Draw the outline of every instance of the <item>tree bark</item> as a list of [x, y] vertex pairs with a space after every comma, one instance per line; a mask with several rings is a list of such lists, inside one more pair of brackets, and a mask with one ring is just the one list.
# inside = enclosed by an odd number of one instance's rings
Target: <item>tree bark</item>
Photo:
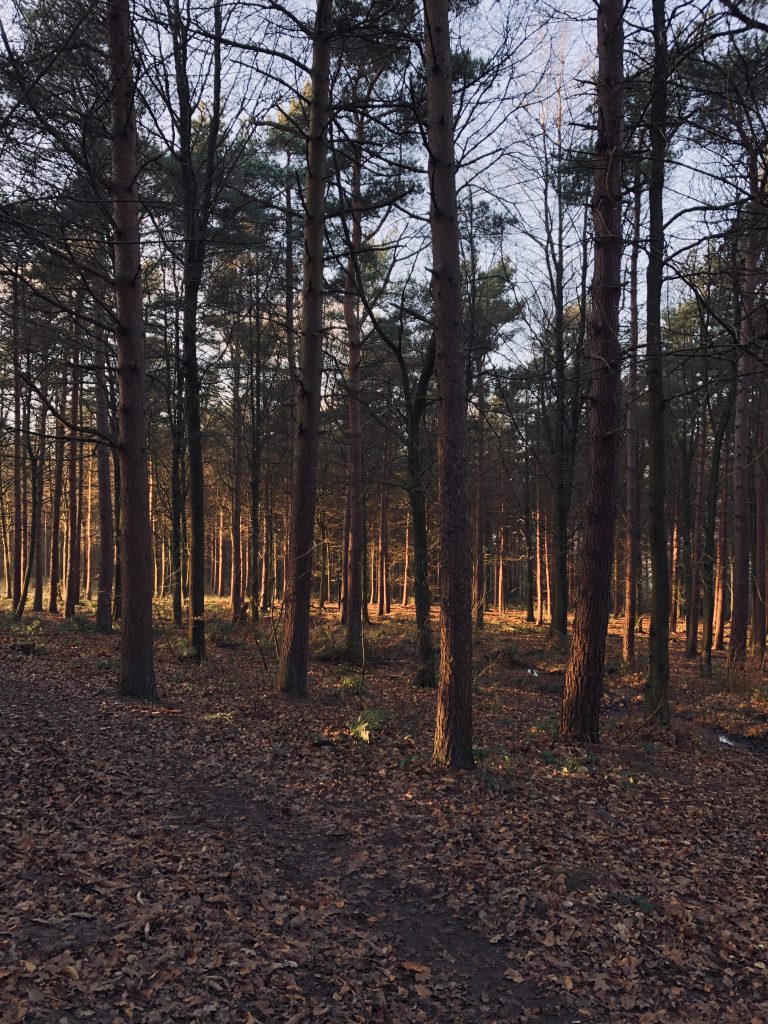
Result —
[[715, 627], [715, 618], [718, 584], [714, 581], [715, 543], [715, 534], [718, 503], [718, 488], [725, 493], [725, 465], [721, 474], [724, 439], [731, 418], [733, 391], [731, 391], [714, 433], [705, 505], [704, 542], [702, 561], [703, 619], [702, 632], [701, 673], [706, 679], [712, 676], [712, 650], [714, 645]]
[[[734, 539], [731, 626], [728, 654], [729, 672], [741, 668], [746, 658], [749, 611], [751, 530], [749, 493], [751, 396], [753, 384], [753, 320], [755, 300], [757, 255], [752, 219], [753, 215], [750, 207], [744, 241], [743, 265], [741, 279], [741, 311], [739, 331], [739, 350], [734, 427], [733, 468]], [[756, 171], [753, 166], [750, 176], [750, 184], [754, 192], [754, 178]]]
[[700, 617], [700, 598], [701, 566], [703, 555], [703, 543], [705, 529], [704, 518], [704, 479], [706, 455], [706, 437], [704, 412], [702, 414], [696, 462], [696, 478], [693, 514], [693, 528], [691, 542], [691, 552], [686, 615], [686, 656], [692, 658], [698, 655], [698, 637]]
[[460, 770], [475, 767], [472, 746], [472, 627], [471, 552], [467, 482], [466, 427], [466, 381], [461, 319], [461, 288], [452, 95], [452, 79], [448, 0], [424, 0], [428, 165], [432, 254], [432, 295], [437, 346], [438, 416], [438, 475], [441, 510], [440, 623], [440, 673], [433, 758], [436, 764]]
[[669, 622], [670, 604], [666, 517], [666, 460], [664, 370], [661, 321], [661, 308], [664, 268], [664, 233], [663, 206], [667, 141], [667, 94], [668, 60], [665, 0], [652, 0], [654, 43], [653, 68], [651, 84], [651, 162], [649, 184], [649, 254], [647, 270], [647, 360], [649, 484], [649, 540], [651, 571], [651, 609], [648, 646], [649, 658], [645, 692], [647, 716], [666, 726], [669, 720]]
[[360, 399], [362, 352], [361, 327], [356, 286], [359, 256], [362, 243], [362, 210], [361, 177], [364, 115], [360, 112], [356, 118], [356, 131], [354, 143], [350, 203], [351, 223], [344, 289], [344, 314], [348, 345], [348, 501], [349, 512], [346, 567], [345, 603], [346, 647], [347, 656], [355, 660], [360, 657], [362, 645], [362, 563], [364, 554], [362, 540], [363, 496], [362, 467], [362, 409]]
[[323, 354], [323, 326], [325, 189], [331, 44], [332, 0], [318, 0], [314, 33], [311, 81], [311, 99], [305, 204], [301, 357], [290, 515], [284, 616], [277, 680], [278, 691], [294, 696], [305, 696], [307, 692], [307, 673], [314, 523], [316, 499], [317, 461]]
[[639, 563], [640, 541], [638, 500], [639, 484], [638, 377], [639, 314], [638, 299], [638, 267], [640, 244], [642, 185], [639, 173], [634, 178], [633, 224], [630, 260], [630, 328], [626, 423], [626, 562], [623, 641], [623, 660], [630, 670], [635, 669], [636, 659], [635, 636], [637, 620], [637, 583]]
[[766, 412], [764, 397], [758, 384], [757, 392], [760, 397], [760, 403], [757, 411], [756, 454], [754, 459], [755, 529], [755, 540], [753, 618], [751, 641], [751, 655], [757, 667], [762, 667], [765, 659], [766, 639], [766, 488], [765, 428]]
[[[114, 570], [114, 514], [111, 483], [111, 460], [109, 443], [101, 439], [96, 448], [99, 515], [99, 571], [95, 621], [97, 631], [108, 635], [112, 630], [111, 608]], [[103, 437], [109, 436], [106, 371], [106, 343], [104, 333], [101, 329], [97, 335], [94, 356], [94, 365], [96, 381], [96, 428]]]
[[73, 334], [72, 379], [69, 416], [71, 424], [68, 457], [68, 534], [67, 573], [64, 618], [70, 618], [74, 616], [80, 597], [80, 570], [78, 544], [78, 471], [79, 445], [78, 437], [80, 350], [77, 321], [74, 323]]
[[144, 337], [139, 217], [137, 147], [130, 14], [127, 0], [108, 0], [107, 23], [111, 88], [111, 141], [117, 357], [117, 371], [119, 391], [118, 442], [121, 483], [121, 568], [122, 602], [120, 691], [126, 695], [156, 699], [152, 626], [152, 539], [149, 515], [146, 439]]
[[484, 617], [486, 598], [486, 567], [485, 563], [486, 519], [484, 475], [485, 471], [485, 440], [484, 435], [485, 401], [484, 361], [481, 354], [477, 360], [477, 387], [478, 409], [476, 467], [474, 505], [474, 551], [473, 586], [474, 624], [476, 629], [480, 630], [484, 629]]
[[619, 341], [619, 307], [621, 292], [621, 215], [623, 100], [623, 0], [600, 0], [597, 15], [598, 82], [597, 87], [598, 126], [595, 153], [595, 179], [593, 214], [595, 244], [590, 351], [592, 366], [592, 385], [590, 394], [588, 478], [581, 553], [581, 580], [575, 607], [573, 634], [566, 670], [559, 729], [559, 733], [595, 742], [599, 741], [599, 713], [602, 693], [606, 635], [611, 604], [611, 574], [618, 485], [619, 422], [621, 400], [621, 349]]

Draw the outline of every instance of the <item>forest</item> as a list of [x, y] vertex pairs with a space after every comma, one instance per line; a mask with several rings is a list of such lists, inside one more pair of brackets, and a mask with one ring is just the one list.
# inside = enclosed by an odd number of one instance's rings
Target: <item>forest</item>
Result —
[[768, 2], [736, 0], [3, 0], [0, 20], [0, 1021], [36, 1024], [312, 1023], [760, 1024], [768, 1019], [768, 663]]

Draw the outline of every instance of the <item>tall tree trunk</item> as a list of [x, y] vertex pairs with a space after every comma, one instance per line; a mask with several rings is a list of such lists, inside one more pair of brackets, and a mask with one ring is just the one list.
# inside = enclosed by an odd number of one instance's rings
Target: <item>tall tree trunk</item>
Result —
[[260, 611], [267, 612], [272, 606], [274, 583], [273, 540], [273, 521], [271, 478], [267, 467], [264, 482], [262, 553], [262, 569], [260, 603]]
[[11, 329], [12, 339], [14, 428], [13, 441], [13, 562], [12, 585], [12, 605], [14, 609], [19, 606], [22, 585], [23, 535], [24, 525], [22, 494], [24, 472], [22, 440], [22, 384], [21, 375], [19, 275], [17, 267], [12, 286], [12, 318]]
[[108, 0], [107, 23], [111, 87], [111, 138], [117, 357], [119, 396], [118, 445], [121, 482], [121, 560], [122, 606], [120, 690], [126, 695], [156, 699], [152, 626], [152, 538], [149, 518], [146, 434], [144, 351], [144, 329], [137, 178], [138, 170], [130, 12], [127, 0]]
[[84, 584], [86, 599], [91, 602], [93, 594], [92, 571], [93, 514], [93, 459], [89, 456], [87, 475], [87, 504], [85, 534], [85, 564], [84, 571], [85, 575]]
[[410, 511], [406, 511], [406, 521], [403, 554], [403, 573], [401, 603], [401, 607], [405, 608], [408, 604], [409, 594], [409, 579], [410, 541]]
[[414, 602], [418, 651], [418, 666], [414, 679], [414, 685], [430, 689], [436, 685], [435, 656], [430, 614], [431, 596], [429, 581], [429, 558], [426, 498], [422, 469], [419, 426], [410, 422], [407, 444], [408, 485], [413, 541], [413, 576]]
[[664, 367], [662, 341], [661, 308], [664, 268], [664, 229], [663, 206], [667, 141], [667, 94], [668, 60], [665, 0], [652, 0], [654, 43], [653, 66], [651, 85], [651, 163], [649, 181], [649, 254], [647, 272], [647, 360], [649, 484], [649, 542], [651, 569], [651, 608], [648, 651], [649, 655], [645, 697], [648, 717], [666, 725], [669, 719], [669, 622], [670, 604], [666, 517], [666, 461]]
[[231, 500], [231, 526], [232, 567], [230, 591], [230, 605], [232, 621], [236, 623], [243, 619], [243, 607], [241, 523], [242, 465], [240, 432], [242, 425], [241, 420], [242, 416], [240, 386], [241, 382], [240, 349], [236, 343], [233, 352], [233, 383], [232, 418], [233, 474]]
[[619, 307], [621, 292], [621, 213], [623, 102], [623, 0], [600, 0], [597, 15], [598, 82], [597, 87], [598, 126], [595, 153], [595, 183], [593, 209], [595, 245], [590, 352], [592, 363], [592, 386], [590, 395], [588, 477], [581, 552], [581, 581], [575, 608], [573, 635], [566, 670], [559, 725], [560, 733], [598, 742], [606, 636], [611, 602], [611, 573], [618, 484], [619, 420], [621, 400], [621, 349], [619, 341]]
[[[65, 441], [64, 428], [61, 420], [57, 419], [55, 434], [55, 451], [54, 474], [51, 514], [51, 537], [49, 583], [49, 599], [48, 610], [50, 614], [58, 614], [58, 596], [60, 576], [60, 539], [61, 535], [60, 526], [63, 490]], [[61, 406], [62, 413], [66, 406], [67, 388], [66, 376], [62, 379]]]
[[267, 471], [264, 485], [265, 523], [261, 556], [264, 567], [264, 580], [269, 581], [269, 590], [259, 576], [260, 553], [259, 548], [262, 462], [261, 391], [261, 330], [260, 283], [257, 273], [255, 302], [256, 312], [255, 335], [253, 322], [254, 300], [249, 276], [248, 337], [249, 343], [250, 456], [249, 460], [250, 478], [250, 529], [251, 536], [249, 564], [249, 603], [253, 625], [258, 621], [260, 610], [267, 610], [271, 605], [271, 581], [268, 569], [271, 553], [271, 537], [270, 533], [271, 513], [268, 490], [269, 476]]
[[356, 659], [360, 656], [362, 641], [362, 566], [364, 552], [362, 543], [363, 493], [362, 470], [362, 410], [360, 398], [362, 351], [362, 336], [357, 293], [358, 263], [362, 240], [362, 215], [361, 174], [364, 113], [356, 115], [356, 123], [350, 199], [351, 227], [349, 234], [349, 251], [345, 273], [344, 312], [348, 343], [348, 485], [349, 521], [345, 592], [346, 652], [348, 657]]
[[703, 619], [702, 634], [701, 673], [706, 679], [712, 676], [712, 653], [715, 635], [715, 619], [718, 583], [714, 581], [715, 543], [715, 534], [718, 503], [718, 490], [725, 492], [725, 465], [721, 474], [722, 455], [725, 436], [731, 418], [733, 393], [732, 391], [714, 432], [713, 443], [705, 505], [704, 544], [702, 559]]
[[630, 669], [634, 669], [636, 661], [635, 637], [637, 614], [637, 586], [640, 540], [638, 500], [639, 482], [638, 378], [639, 311], [638, 304], [638, 267], [640, 244], [642, 185], [640, 174], [636, 173], [634, 181], [634, 192], [630, 265], [630, 319], [629, 366], [627, 388], [626, 435], [626, 561], [623, 642], [623, 660]]
[[474, 551], [473, 586], [474, 624], [476, 629], [482, 630], [484, 626], [484, 616], [486, 596], [486, 570], [485, 561], [486, 519], [484, 478], [485, 470], [485, 441], [484, 437], [485, 401], [484, 361], [481, 354], [477, 360], [477, 387], [478, 409], [474, 515]]
[[452, 79], [448, 0], [424, 0], [428, 167], [432, 253], [432, 297], [437, 344], [438, 418], [438, 475], [441, 511], [440, 624], [440, 673], [433, 758], [436, 764], [458, 769], [475, 767], [472, 746], [472, 625], [471, 552], [467, 482], [466, 429], [466, 381], [461, 319], [461, 290], [452, 93]]
[[385, 444], [383, 457], [384, 461], [381, 482], [379, 534], [378, 567], [378, 596], [377, 615], [382, 618], [387, 612], [388, 568], [388, 468], [387, 462], [388, 454]]
[[766, 417], [765, 400], [759, 385], [757, 391], [760, 396], [760, 403], [757, 411], [756, 454], [754, 459], [755, 527], [755, 542], [753, 620], [751, 643], [751, 654], [757, 666], [762, 667], [765, 659], [766, 637], [766, 461], [765, 453], [766, 435], [765, 425]]
[[41, 402], [39, 411], [38, 428], [39, 439], [37, 452], [36, 483], [37, 490], [36, 499], [34, 503], [38, 521], [35, 525], [35, 542], [34, 551], [35, 573], [35, 590], [32, 607], [33, 612], [42, 612], [43, 606], [45, 565], [45, 535], [43, 515], [43, 508], [45, 477], [46, 433], [47, 411], [47, 389], [44, 383], [42, 390], [46, 400]]
[[540, 627], [544, 621], [545, 583], [545, 556], [544, 533], [545, 527], [538, 484], [537, 483], [536, 494], [536, 510], [535, 514], [536, 522], [536, 613], [535, 624]]
[[80, 402], [79, 397], [80, 351], [77, 322], [75, 322], [73, 334], [72, 381], [69, 416], [71, 425], [68, 458], [68, 532], [67, 573], [64, 618], [70, 618], [74, 616], [80, 597], [80, 569], [78, 547], [78, 499], [79, 495], [78, 482], [78, 461], [79, 457], [78, 424]]
[[731, 474], [731, 461], [727, 448], [725, 460], [719, 506], [716, 560], [714, 620], [713, 625], [713, 649], [718, 650], [724, 649], [724, 633], [725, 623], [728, 617], [728, 584], [729, 568], [728, 564], [729, 516], [729, 482]]
[[214, 183], [213, 179], [219, 136], [221, 105], [221, 35], [222, 19], [221, 0], [213, 0], [214, 23], [212, 65], [213, 86], [207, 130], [205, 159], [196, 167], [194, 120], [198, 116], [190, 91], [188, 62], [189, 27], [177, 1], [173, 13], [175, 75], [178, 107], [179, 151], [185, 244], [183, 266], [182, 336], [182, 360], [184, 383], [184, 413], [188, 457], [187, 486], [189, 538], [189, 574], [188, 647], [198, 661], [205, 659], [205, 483], [200, 403], [201, 383], [197, 350], [199, 298], [204, 270]]
[[704, 516], [704, 479], [706, 451], [705, 415], [702, 411], [702, 417], [696, 462], [696, 478], [693, 515], [693, 530], [691, 544], [690, 574], [688, 586], [688, 600], [686, 612], [686, 657], [696, 657], [698, 653], [698, 636], [700, 616], [700, 598], [701, 566], [703, 554], [703, 543], [705, 529]]
[[535, 561], [536, 543], [534, 535], [535, 531], [531, 497], [531, 476], [529, 468], [528, 458], [526, 458], [525, 474], [524, 517], [526, 566], [526, 622], [535, 622], [534, 606], [535, 576]]
[[[100, 439], [96, 449], [99, 514], [99, 576], [95, 620], [97, 632], [108, 635], [112, 629], [112, 613], [111, 609], [114, 572], [114, 512], [112, 499], [110, 446], [106, 440]], [[98, 330], [94, 355], [94, 365], [96, 381], [96, 427], [103, 439], [109, 435], [108, 403], [106, 373], [106, 341], [104, 331]]]
[[329, 80], [331, 44], [332, 0], [318, 0], [314, 32], [311, 81], [311, 100], [305, 205], [301, 359], [289, 532], [287, 547], [288, 558], [284, 617], [277, 680], [277, 690], [296, 696], [306, 696], [314, 522], [316, 499], [317, 457], [322, 376], [324, 268], [325, 182], [329, 109]]
[[[729, 670], [739, 669], [745, 661], [747, 650], [747, 635], [749, 614], [751, 529], [749, 485], [750, 465], [750, 414], [754, 357], [752, 352], [757, 260], [751, 198], [744, 238], [743, 265], [741, 279], [741, 311], [739, 331], [739, 350], [734, 428], [733, 463], [734, 536], [731, 626], [728, 654]], [[756, 162], [753, 157], [750, 178], [753, 195], [755, 191]]]

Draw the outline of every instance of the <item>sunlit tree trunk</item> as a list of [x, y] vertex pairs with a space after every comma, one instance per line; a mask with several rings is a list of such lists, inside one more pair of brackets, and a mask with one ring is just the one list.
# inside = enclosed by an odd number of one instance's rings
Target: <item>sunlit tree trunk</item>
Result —
[[97, 334], [94, 355], [96, 414], [96, 427], [101, 437], [96, 450], [99, 523], [99, 571], [95, 620], [96, 628], [100, 633], [109, 634], [112, 629], [111, 606], [114, 569], [114, 513], [112, 501], [110, 446], [104, 438], [109, 436], [106, 371], [106, 340], [102, 329]]
[[332, 0], [318, 0], [313, 43], [305, 207], [301, 358], [289, 531], [287, 545], [288, 557], [284, 615], [277, 679], [277, 690], [295, 696], [306, 696], [314, 522], [316, 500], [317, 456], [322, 378], [324, 268], [325, 182], [329, 109], [329, 75], [330, 69]]
[[78, 544], [78, 512], [79, 498], [78, 477], [79, 441], [78, 436], [80, 353], [77, 322], [73, 331], [72, 374], [69, 415], [70, 423], [70, 439], [68, 449], [68, 531], [67, 572], [64, 617], [69, 618], [74, 616], [80, 597], [80, 570]]
[[704, 518], [704, 481], [706, 454], [706, 435], [704, 414], [703, 414], [698, 441], [696, 463], [696, 478], [693, 515], [693, 531], [691, 543], [691, 555], [688, 588], [688, 600], [686, 614], [686, 657], [696, 657], [698, 652], [698, 636], [700, 616], [700, 600], [701, 566], [703, 554], [703, 542], [705, 529]]
[[356, 659], [360, 656], [362, 643], [362, 565], [364, 554], [362, 541], [363, 495], [362, 466], [362, 434], [360, 390], [361, 384], [362, 336], [357, 294], [358, 262], [362, 243], [361, 178], [364, 115], [358, 112], [353, 149], [350, 206], [349, 250], [345, 276], [343, 305], [348, 347], [348, 502], [349, 513], [347, 541], [345, 597], [346, 649], [348, 658]]
[[632, 236], [629, 283], [630, 289], [630, 327], [626, 422], [626, 540], [625, 544], [626, 560], [623, 639], [623, 660], [630, 669], [634, 669], [636, 660], [635, 637], [637, 614], [637, 586], [640, 540], [638, 499], [639, 483], [638, 376], [639, 313], [638, 302], [638, 267], [640, 244], [641, 206], [642, 189], [640, 174], [635, 174], [632, 225]]
[[651, 584], [648, 670], [645, 691], [646, 710], [649, 718], [666, 725], [669, 719], [669, 623], [670, 605], [666, 505], [666, 456], [664, 372], [661, 305], [664, 273], [664, 220], [663, 207], [667, 145], [667, 96], [668, 60], [665, 0], [652, 0], [654, 44], [650, 113], [651, 164], [649, 175], [649, 253], [647, 271], [647, 357], [649, 492], [649, 542], [651, 569]]
[[144, 329], [139, 221], [137, 142], [130, 14], [127, 0], [107, 0], [107, 26], [111, 88], [111, 134], [112, 180], [117, 358], [119, 395], [118, 444], [121, 484], [121, 568], [122, 602], [120, 690], [129, 696], [156, 698], [152, 626], [152, 538], [149, 518], [145, 404]]
[[567, 665], [560, 715], [559, 733], [596, 742], [599, 738], [599, 715], [603, 684], [605, 646], [611, 599], [611, 574], [618, 485], [619, 419], [621, 400], [621, 349], [619, 341], [619, 308], [621, 293], [621, 210], [623, 106], [623, 0], [600, 0], [597, 15], [598, 80], [597, 85], [598, 125], [595, 152], [595, 184], [593, 206], [595, 248], [592, 293], [592, 315], [589, 343], [592, 372], [589, 415], [589, 439], [587, 497], [584, 512], [580, 586], [575, 606], [573, 634]]
[[[742, 666], [746, 658], [748, 622], [749, 618], [751, 530], [749, 484], [750, 468], [751, 397], [753, 386], [753, 321], [755, 301], [757, 258], [753, 219], [754, 214], [750, 206], [744, 237], [743, 264], [741, 278], [741, 312], [739, 324], [739, 349], [734, 427], [733, 460], [733, 505], [734, 513], [733, 534], [734, 538], [731, 625], [728, 653], [729, 670], [735, 670]], [[750, 184], [755, 193], [756, 157], [751, 157]]]
[[471, 553], [467, 483], [465, 373], [461, 318], [461, 292], [452, 95], [452, 79], [448, 0], [424, 0], [428, 165], [432, 254], [432, 297], [437, 344], [438, 420], [438, 473], [441, 513], [440, 532], [441, 563], [440, 568], [440, 671], [433, 758], [436, 763], [456, 769], [473, 768], [472, 731], [472, 624]]

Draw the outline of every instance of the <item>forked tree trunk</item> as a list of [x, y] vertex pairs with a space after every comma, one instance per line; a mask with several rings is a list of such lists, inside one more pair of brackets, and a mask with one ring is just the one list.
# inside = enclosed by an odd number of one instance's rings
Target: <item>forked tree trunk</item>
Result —
[[448, 0], [424, 0], [428, 165], [432, 254], [432, 297], [437, 344], [438, 418], [438, 476], [441, 511], [440, 618], [440, 670], [433, 758], [436, 764], [458, 769], [475, 767], [472, 746], [472, 624], [471, 551], [467, 484], [465, 370], [461, 317], [461, 291], [452, 90], [451, 50]]
[[128, 0], [107, 0], [107, 26], [111, 89], [111, 137], [117, 360], [119, 394], [118, 441], [121, 483], [121, 564], [122, 606], [120, 691], [135, 697], [156, 698], [152, 626], [152, 539], [149, 516], [146, 438], [144, 340], [139, 220], [137, 145], [131, 41], [131, 24]]
[[649, 490], [649, 542], [651, 569], [651, 584], [648, 671], [645, 690], [646, 711], [649, 718], [667, 725], [669, 718], [669, 626], [670, 604], [666, 517], [666, 460], [664, 370], [661, 319], [661, 308], [664, 268], [664, 232], [663, 205], [667, 143], [667, 94], [668, 60], [665, 0], [652, 0], [654, 48], [651, 88], [651, 162], [649, 182], [649, 255], [647, 269], [647, 357]]
[[595, 182], [593, 212], [595, 244], [590, 353], [592, 364], [592, 387], [590, 392], [588, 478], [581, 550], [581, 580], [575, 607], [573, 635], [566, 671], [559, 726], [560, 733], [597, 742], [599, 738], [599, 715], [602, 692], [606, 636], [611, 602], [611, 574], [618, 485], [619, 426], [621, 387], [621, 349], [619, 341], [619, 308], [621, 292], [621, 210], [623, 106], [623, 0], [600, 0], [597, 15], [598, 82], [597, 87], [598, 126], [595, 153]]
[[295, 696], [306, 696], [314, 522], [316, 501], [317, 457], [322, 376], [323, 330], [325, 189], [331, 45], [332, 0], [318, 0], [314, 33], [311, 81], [311, 98], [305, 203], [302, 327], [300, 373], [289, 530], [284, 617], [277, 677], [277, 690]]

